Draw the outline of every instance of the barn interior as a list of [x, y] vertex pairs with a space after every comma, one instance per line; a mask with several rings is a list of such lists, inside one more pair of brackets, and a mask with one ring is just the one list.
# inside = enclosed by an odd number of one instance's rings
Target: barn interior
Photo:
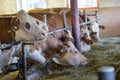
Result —
[[[118, 15], [120, 14], [120, 0], [84, 0], [86, 2], [82, 4], [89, 4], [89, 1], [91, 1], [91, 3], [95, 1], [95, 5], [91, 7], [91, 5], [78, 8], [80, 4], [79, 4], [82, 0], [53, 0], [49, 3], [50, 0], [36, 0], [37, 3], [34, 2], [34, 0], [0, 0], [0, 69], [2, 65], [2, 67], [3, 72], [1, 72], [0, 76], [0, 80], [109, 80], [111, 79], [109, 78], [102, 77], [97, 73], [99, 72], [98, 68], [106, 66], [114, 68], [112, 76], [108, 74], [108, 76], [114, 78], [110, 80], [119, 80], [120, 80], [120, 27], [120, 19]], [[20, 62], [19, 63], [17, 59], [17, 69], [9, 70], [12, 64], [10, 65], [5, 64], [3, 67], [4, 60], [3, 60], [5, 52], [3, 51], [11, 49], [10, 47], [14, 42], [14, 40], [12, 32], [10, 32], [12, 26], [11, 22], [16, 15], [18, 15], [21, 9], [25, 11], [27, 16], [28, 15], [32, 16], [31, 20], [36, 20], [36, 19], [42, 21], [44, 26], [47, 25], [49, 30], [47, 34], [53, 34], [51, 35], [58, 38], [59, 35], [55, 35], [56, 33], [61, 32], [68, 29], [68, 27], [70, 27], [74, 40], [75, 46], [79, 46], [77, 40], [76, 36], [80, 36], [78, 38], [83, 34], [75, 29], [79, 27], [81, 31], [81, 27], [82, 29], [84, 25], [87, 26], [93, 22], [94, 22], [100, 25], [97, 26], [102, 26], [102, 29], [99, 30], [99, 36], [101, 39], [97, 42], [93, 40], [93, 44], [89, 43], [90, 49], [87, 51], [82, 51], [78, 49], [79, 53], [85, 56], [87, 59], [87, 65], [72, 65], [66, 66], [59, 64], [53, 60], [54, 54], [50, 55], [50, 57], [46, 59], [46, 62], [42, 65], [38, 61], [27, 58], [24, 54], [26, 54], [24, 50], [24, 45], [30, 45], [34, 42], [28, 41], [31, 43], [26, 43], [27, 41], [23, 42], [21, 48], [22, 48], [21, 52], [22, 56], [19, 55], [22, 61]], [[76, 10], [70, 8], [74, 8], [75, 4], [74, 2], [77, 2], [77, 8]], [[51, 49], [47, 51], [46, 52], [54, 52], [54, 49], [50, 51]], [[66, 56], [65, 54], [61, 54], [62, 58]], [[79, 11], [75, 13], [75, 14], [79, 14], [78, 15], [74, 15], [75, 11]], [[81, 23], [80, 19], [84, 20]], [[56, 50], [59, 52], [60, 48]], [[16, 69], [16, 64], [12, 66], [14, 67], [15, 66]], [[83, 17], [79, 16], [80, 13]], [[73, 4], [69, 3], [73, 1]], [[18, 16], [17, 16], [17, 18], [22, 18]], [[80, 25], [76, 23], [78, 21]], [[82, 41], [82, 38], [78, 41]], [[6, 57], [11, 55], [5, 55]], [[36, 68], [37, 66], [37, 71], [34, 67]], [[74, 20], [74, 19], [78, 19], [79, 20]], [[79, 47], [76, 47], [76, 49], [79, 48]], [[46, 5], [44, 2], [46, 1]], [[62, 14], [60, 13], [62, 10]], [[51, 41], [51, 45], [53, 41]], [[80, 46], [82, 47], [84, 48], [84, 46]], [[21, 67], [19, 66], [24, 65]], [[51, 8], [54, 7], [56, 8]], [[30, 27], [25, 27], [28, 28]], [[32, 21], [31, 22], [32, 25]]]

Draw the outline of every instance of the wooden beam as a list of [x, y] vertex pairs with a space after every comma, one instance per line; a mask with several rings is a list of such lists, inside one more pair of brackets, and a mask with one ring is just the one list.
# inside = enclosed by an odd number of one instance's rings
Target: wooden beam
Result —
[[70, 1], [71, 5], [71, 14], [72, 26], [72, 30], [75, 43], [76, 48], [80, 51], [81, 51], [80, 40], [80, 32], [79, 19], [79, 14], [78, 7], [77, 0], [70, 0], [71, 2]]

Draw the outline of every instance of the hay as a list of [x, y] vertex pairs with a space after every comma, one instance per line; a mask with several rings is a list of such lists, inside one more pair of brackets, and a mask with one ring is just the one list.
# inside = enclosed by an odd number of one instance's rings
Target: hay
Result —
[[[89, 59], [90, 65], [88, 66], [84, 66], [86, 67], [80, 66], [76, 68], [72, 67], [64, 67], [56, 65], [51, 71], [53, 72], [53, 73], [49, 75], [45, 75], [43, 76], [43, 80], [98, 80], [97, 69], [102, 66], [114, 66], [116, 71], [119, 67], [120, 69], [120, 37], [111, 37], [113, 38], [109, 38], [103, 39], [99, 42], [95, 44], [92, 46], [92, 50], [88, 52], [82, 53]], [[7, 74], [6, 76], [3, 76], [0, 80], [6, 80], [5, 77], [10, 80], [10, 77], [9, 79]], [[8, 75], [11, 77], [14, 75]], [[14, 73], [15, 75], [14, 76], [17, 74], [15, 73]], [[14, 78], [12, 79], [14, 80]]]

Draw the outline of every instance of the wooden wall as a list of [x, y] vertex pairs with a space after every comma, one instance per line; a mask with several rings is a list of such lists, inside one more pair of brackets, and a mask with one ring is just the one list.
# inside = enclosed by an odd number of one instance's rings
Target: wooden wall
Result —
[[9, 31], [11, 26], [10, 25], [11, 17], [5, 17], [7, 18], [3, 17], [5, 18], [1, 17], [0, 18], [0, 42], [3, 43], [8, 43], [12, 41], [11, 33], [7, 32]]

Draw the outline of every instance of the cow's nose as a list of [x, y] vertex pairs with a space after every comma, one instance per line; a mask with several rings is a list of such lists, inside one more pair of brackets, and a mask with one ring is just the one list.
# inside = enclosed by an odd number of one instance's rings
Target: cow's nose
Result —
[[86, 40], [86, 42], [88, 45], [92, 45], [93, 44], [93, 40], [88, 40], [90, 39]]

